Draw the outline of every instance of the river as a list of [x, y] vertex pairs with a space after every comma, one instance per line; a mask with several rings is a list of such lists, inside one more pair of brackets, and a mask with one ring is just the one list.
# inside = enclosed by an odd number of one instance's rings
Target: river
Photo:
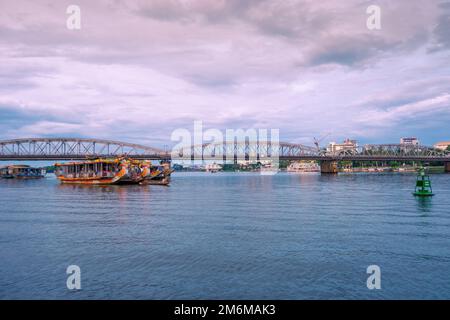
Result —
[[[0, 298], [5, 299], [399, 299], [450, 299], [450, 174], [430, 175], [436, 196], [428, 199], [419, 199], [412, 196], [415, 180], [415, 174], [386, 173], [325, 175], [281, 173], [270, 177], [254, 173], [175, 173], [170, 187], [156, 186], [83, 186], [61, 185], [52, 174], [41, 180], [0, 180]], [[379, 265], [381, 272], [381, 290], [369, 290], [366, 285], [368, 265]], [[68, 290], [66, 269], [71, 264], [81, 268], [81, 290]]]

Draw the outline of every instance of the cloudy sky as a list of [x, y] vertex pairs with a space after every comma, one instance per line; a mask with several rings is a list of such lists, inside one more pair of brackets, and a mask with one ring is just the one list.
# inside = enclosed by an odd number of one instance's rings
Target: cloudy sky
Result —
[[[326, 141], [354, 138], [364, 143], [398, 142], [400, 136], [418, 136], [426, 145], [450, 138], [450, 2], [435, 0], [373, 1], [257, 0], [206, 0], [88, 1], [0, 0], [0, 139], [28, 137], [68, 136], [107, 138], [159, 146], [169, 144], [172, 131], [178, 128], [193, 129], [193, 120], [202, 120], [206, 128], [279, 128], [281, 140], [312, 144], [313, 138], [328, 134]], [[81, 30], [71, 30], [66, 27], [67, 7], [73, 3], [81, 8]], [[366, 25], [368, 5], [378, 5], [381, 9], [381, 30], [369, 30]]]

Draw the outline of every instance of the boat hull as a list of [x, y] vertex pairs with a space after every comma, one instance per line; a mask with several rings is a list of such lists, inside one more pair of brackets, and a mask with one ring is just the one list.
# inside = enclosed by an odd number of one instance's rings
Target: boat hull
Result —
[[96, 178], [98, 177], [90, 178], [68, 178], [60, 176], [57, 178], [59, 179], [61, 183], [68, 184], [74, 184], [95, 185], [106, 185], [119, 184], [119, 181], [113, 178]]
[[156, 170], [152, 172], [148, 175], [145, 178], [141, 183], [141, 184], [146, 185], [166, 185], [166, 186], [170, 184], [170, 176], [173, 171], [174, 170], [168, 169], [164, 170]]
[[166, 186], [170, 184], [170, 178], [168, 177], [166, 177], [162, 179], [145, 179], [145, 180], [141, 182], [141, 184], [150, 185], [164, 185]]

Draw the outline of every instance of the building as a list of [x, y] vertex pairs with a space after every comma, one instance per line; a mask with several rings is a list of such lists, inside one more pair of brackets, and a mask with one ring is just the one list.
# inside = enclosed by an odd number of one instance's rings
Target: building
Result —
[[344, 151], [349, 151], [356, 152], [358, 146], [356, 140], [345, 139], [343, 143], [330, 142], [328, 147], [327, 148], [327, 152], [332, 153], [338, 153]]
[[445, 141], [443, 142], [439, 142], [435, 144], [434, 143], [434, 148], [436, 149], [443, 150], [447, 150], [447, 149], [450, 145], [450, 141]]
[[400, 144], [405, 145], [418, 145], [420, 144], [419, 140], [415, 137], [404, 137], [400, 139]]

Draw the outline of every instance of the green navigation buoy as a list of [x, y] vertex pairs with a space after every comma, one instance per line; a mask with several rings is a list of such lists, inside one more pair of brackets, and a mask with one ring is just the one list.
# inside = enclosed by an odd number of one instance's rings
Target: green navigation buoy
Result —
[[427, 197], [432, 196], [434, 195], [432, 191], [431, 182], [429, 176], [425, 174], [425, 170], [422, 166], [419, 170], [416, 181], [416, 185], [415, 190], [413, 194], [414, 196]]

